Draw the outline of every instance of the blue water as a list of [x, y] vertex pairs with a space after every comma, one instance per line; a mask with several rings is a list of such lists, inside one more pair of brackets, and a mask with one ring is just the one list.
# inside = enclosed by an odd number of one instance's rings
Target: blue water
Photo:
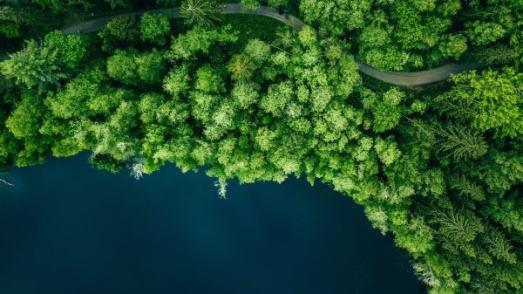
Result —
[[179, 293], [246, 294], [269, 293], [273, 294], [388, 293], [423, 293], [422, 288], [412, 273], [406, 255], [394, 246], [390, 238], [382, 236], [370, 226], [359, 207], [349, 198], [334, 192], [325, 185], [310, 186], [303, 180], [289, 180], [283, 184], [265, 183], [241, 186], [232, 182], [228, 188], [228, 200], [219, 199], [213, 180], [200, 173], [181, 174], [174, 166], [166, 167], [161, 172], [137, 181], [125, 173], [116, 176], [93, 169], [86, 162], [86, 155], [69, 159], [52, 160], [42, 166], [11, 171], [6, 177], [16, 184], [15, 188], [0, 187], [0, 294], [68, 294], [99, 293], [118, 294]]

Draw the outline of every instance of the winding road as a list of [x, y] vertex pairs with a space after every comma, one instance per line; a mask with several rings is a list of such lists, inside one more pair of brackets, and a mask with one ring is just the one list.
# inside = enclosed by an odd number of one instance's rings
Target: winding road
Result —
[[[361, 60], [356, 59], [360, 71], [369, 76], [387, 83], [400, 86], [411, 87], [418, 87], [446, 80], [453, 74], [479, 68], [479, 64], [466, 63], [460, 64], [454, 63], [435, 68], [428, 70], [416, 72], [391, 72], [381, 71], [372, 67]], [[247, 14], [265, 16], [279, 21], [299, 31], [306, 25], [303, 21], [294, 16], [281, 14], [275, 9], [270, 7], [262, 6], [255, 10], [250, 10], [245, 8], [240, 4], [223, 4], [218, 6], [222, 14]], [[62, 29], [65, 34], [83, 34], [95, 32], [101, 29], [113, 18], [117, 16], [139, 16], [146, 12], [134, 12], [90, 20], [69, 26]], [[173, 18], [181, 18], [182, 16], [177, 8], [145, 11], [151, 13], [161, 13]]]

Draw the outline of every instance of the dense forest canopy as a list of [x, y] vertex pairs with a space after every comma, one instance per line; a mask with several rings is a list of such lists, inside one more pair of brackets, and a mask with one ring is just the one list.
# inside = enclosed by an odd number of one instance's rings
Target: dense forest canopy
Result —
[[[396, 244], [411, 255], [413, 268], [433, 294], [454, 293], [522, 293], [523, 287], [523, 75], [521, 68], [523, 53], [523, 0], [334, 0], [270, 1], [241, 0], [251, 10], [265, 4], [301, 17], [309, 25], [298, 32], [261, 16], [220, 16], [216, 2], [201, 0], [171, 1], [74, 0], [0, 0], [0, 50], [11, 53], [0, 65], [0, 164], [22, 166], [41, 164], [48, 156], [65, 157], [89, 151], [93, 166], [116, 173], [128, 169], [136, 177], [151, 173], [172, 162], [184, 171], [206, 170], [209, 176], [217, 178], [223, 195], [228, 180], [237, 179], [241, 182], [271, 181], [282, 182], [291, 175], [325, 183], [362, 205], [374, 227], [394, 237]], [[385, 70], [410, 70], [440, 65], [450, 61], [482, 63], [483, 69], [454, 75], [450, 80], [420, 91], [388, 85], [358, 74], [357, 57]], [[155, 13], [113, 18], [101, 31], [83, 35], [67, 35], [55, 29], [94, 16], [172, 6], [180, 6], [184, 21]]]

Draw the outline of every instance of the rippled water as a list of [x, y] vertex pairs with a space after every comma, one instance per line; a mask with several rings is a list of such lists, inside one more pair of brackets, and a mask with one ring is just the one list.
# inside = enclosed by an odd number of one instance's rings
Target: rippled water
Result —
[[152, 176], [136, 181], [127, 174], [113, 175], [92, 169], [84, 155], [69, 159], [53, 160], [42, 166], [11, 171], [6, 177], [17, 185], [13, 189], [0, 185], [0, 293], [4, 294], [149, 293], [182, 293], [245, 294], [268, 293], [274, 294], [385, 293], [425, 293], [412, 273], [408, 260], [403, 252], [395, 248], [390, 238], [382, 236], [370, 226], [361, 209], [348, 198], [334, 192], [325, 185], [310, 186], [303, 180], [289, 180], [283, 184], [263, 183], [241, 186], [232, 182], [228, 188], [228, 200], [219, 199], [214, 183], [202, 173], [181, 174], [173, 165]]

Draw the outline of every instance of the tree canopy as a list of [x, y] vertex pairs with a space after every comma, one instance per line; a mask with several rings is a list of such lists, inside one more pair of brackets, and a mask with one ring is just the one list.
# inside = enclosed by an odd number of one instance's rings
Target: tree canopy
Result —
[[[523, 289], [523, 78], [521, 71], [523, 8], [522, 1], [386, 0], [268, 1], [272, 6], [300, 13], [308, 25], [301, 30], [264, 28], [267, 37], [250, 34], [255, 22], [235, 26], [216, 13], [218, 3], [200, 0], [158, 1], [152, 7], [181, 5], [185, 22], [174, 21], [156, 12], [112, 18], [100, 32], [86, 35], [66, 35], [56, 30], [32, 39], [31, 25], [22, 14], [68, 15], [78, 11], [95, 12], [103, 8], [130, 9], [142, 7], [132, 1], [13, 1], [0, 7], [0, 34], [19, 49], [0, 62], [0, 165], [28, 166], [41, 163], [49, 156], [64, 157], [90, 151], [92, 165], [116, 173], [128, 168], [135, 177], [150, 174], [172, 162], [184, 172], [202, 169], [219, 181], [222, 194], [227, 181], [236, 179], [245, 184], [260, 181], [284, 182], [288, 177], [305, 177], [310, 183], [323, 182], [362, 205], [373, 227], [388, 235], [412, 257], [413, 269], [434, 294], [453, 293], [520, 293]], [[484, 69], [457, 74], [448, 81], [419, 90], [390, 86], [360, 75], [356, 58], [361, 58], [375, 66], [389, 70], [417, 69], [452, 60], [486, 61]], [[241, 1], [254, 10], [260, 1]]]

